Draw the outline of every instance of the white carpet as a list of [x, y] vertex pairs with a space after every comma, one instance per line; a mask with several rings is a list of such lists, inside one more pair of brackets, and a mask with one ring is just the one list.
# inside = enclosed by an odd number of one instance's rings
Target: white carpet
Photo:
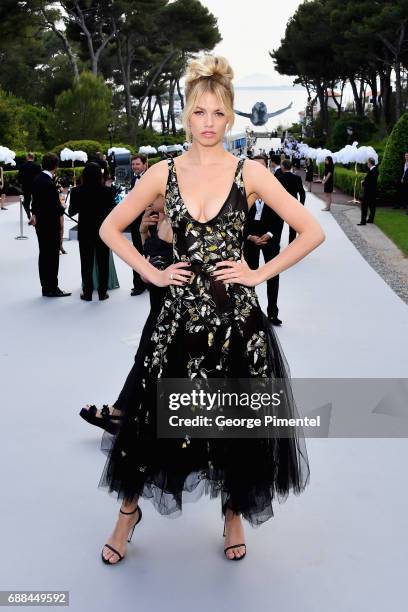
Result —
[[[0, 589], [70, 590], [70, 609], [74, 612], [124, 612], [149, 608], [168, 611], [273, 609], [281, 612], [352, 611], [405, 611], [405, 593], [408, 499], [406, 484], [407, 439], [307, 439], [312, 481], [303, 495], [275, 508], [275, 517], [255, 531], [246, 525], [247, 557], [240, 563], [230, 563], [224, 558], [220, 501], [205, 499], [184, 506], [184, 517], [173, 521], [157, 514], [149, 502], [142, 500], [143, 520], [137, 528], [125, 560], [116, 568], [103, 565], [99, 553], [114, 524], [119, 504], [96, 486], [106, 459], [99, 450], [100, 433], [77, 416], [82, 404], [114, 402], [132, 364], [138, 338], [148, 312], [148, 294], [130, 298], [132, 271], [116, 257], [117, 274], [122, 288], [111, 292], [109, 301], [81, 302], [78, 243], [64, 242], [68, 254], [60, 257], [60, 288], [73, 291], [71, 298], [42, 299], [37, 268], [37, 242], [34, 230], [25, 224], [26, 241], [13, 239], [19, 233], [17, 205], [0, 213], [1, 331], [0, 337], [1, 421], [0, 473], [2, 482]], [[408, 371], [408, 308], [361, 257], [329, 213], [320, 212], [323, 202], [308, 194], [306, 205], [322, 223], [327, 236], [325, 243], [297, 265], [282, 274], [279, 304], [283, 326], [277, 331], [294, 377], [404, 377]], [[266, 306], [265, 286], [259, 289], [261, 305]], [[66, 236], [72, 223], [66, 219]], [[286, 230], [281, 245], [288, 244]]]

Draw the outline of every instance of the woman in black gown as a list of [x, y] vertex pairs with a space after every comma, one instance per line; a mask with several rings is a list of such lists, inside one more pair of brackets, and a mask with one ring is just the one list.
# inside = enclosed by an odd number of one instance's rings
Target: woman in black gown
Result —
[[99, 300], [104, 300], [110, 297], [107, 293], [109, 269], [109, 249], [99, 236], [99, 228], [106, 217], [113, 209], [115, 205], [113, 189], [104, 185], [102, 171], [100, 165], [94, 162], [90, 162], [85, 165], [81, 178], [81, 185], [71, 189], [68, 215], [73, 216], [78, 213], [78, 238], [80, 254], [83, 292], [80, 296], [84, 301], [91, 301], [94, 288], [93, 277], [94, 259], [96, 259], [98, 268], [98, 288]]
[[326, 201], [326, 207], [321, 210], [325, 211], [330, 211], [332, 202], [332, 196], [334, 185], [334, 164], [333, 159], [330, 155], [325, 158], [325, 163], [324, 176], [322, 181], [324, 188], [324, 193]]
[[306, 169], [305, 182], [308, 183], [309, 191], [310, 192], [312, 192], [312, 187], [314, 176], [314, 166], [313, 161], [310, 157], [306, 160], [305, 171]]
[[[246, 551], [241, 516], [253, 526], [258, 526], [273, 516], [272, 500], [285, 500], [290, 490], [299, 495], [309, 481], [309, 468], [304, 440], [301, 436], [255, 439], [182, 437], [169, 439], [157, 437], [156, 391], [158, 379], [231, 378], [284, 379], [288, 400], [285, 407], [288, 419], [297, 414], [289, 382], [289, 368], [272, 325], [259, 306], [255, 286], [294, 264], [324, 241], [324, 233], [315, 218], [286, 191], [269, 171], [256, 162], [236, 158], [224, 150], [222, 142], [227, 125], [232, 126], [233, 116], [232, 69], [225, 58], [208, 55], [201, 60], [192, 60], [186, 75], [186, 103], [183, 115], [188, 138], [192, 136], [192, 148], [180, 158], [162, 161], [150, 167], [134, 188], [104, 222], [100, 231], [101, 238], [125, 261], [156, 286], [166, 288], [164, 303], [140, 352], [139, 363], [125, 383], [126, 407], [116, 435], [104, 432], [102, 442], [108, 456], [99, 484], [123, 502], [117, 522], [101, 553], [104, 563], [115, 564], [122, 560], [134, 529], [142, 517], [139, 498], [149, 499], [161, 515], [176, 517], [182, 513], [182, 493], [194, 492], [196, 500], [203, 493], [221, 498], [221, 513], [224, 518], [225, 556], [231, 560], [243, 559]], [[248, 208], [247, 197], [255, 193], [298, 232], [298, 237], [275, 258], [256, 270], [251, 270], [242, 257], [243, 231]], [[164, 196], [164, 209], [173, 229], [173, 263], [163, 270], [155, 269], [122, 235], [123, 229], [160, 194]]]
[[[95, 404], [87, 405], [80, 410], [80, 416], [90, 424], [98, 426], [112, 434], [116, 433], [119, 423], [132, 395], [132, 381], [137, 380], [137, 372], [140, 367], [140, 359], [144, 357], [144, 351], [147, 340], [151, 334], [156, 320], [163, 304], [166, 288], [158, 287], [151, 283], [147, 283], [150, 300], [150, 311], [142, 331], [138, 349], [135, 356], [134, 363], [126, 382], [118, 398], [111, 406], [104, 404], [101, 410]], [[163, 207], [163, 198], [157, 198], [152, 204], [147, 207], [140, 224], [140, 232], [144, 255], [149, 262], [158, 269], [164, 269], [173, 262], [172, 230], [167, 218], [162, 211]]]

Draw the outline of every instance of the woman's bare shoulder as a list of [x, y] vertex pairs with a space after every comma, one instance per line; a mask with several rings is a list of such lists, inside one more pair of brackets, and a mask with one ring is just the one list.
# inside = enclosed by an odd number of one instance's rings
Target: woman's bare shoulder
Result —
[[169, 168], [168, 159], [164, 159], [150, 166], [143, 176], [142, 181], [145, 176], [146, 179], [154, 181], [155, 185], [157, 188], [157, 195], [165, 196], [167, 182], [168, 178]]
[[256, 185], [258, 184], [260, 173], [265, 172], [271, 172], [266, 169], [264, 165], [254, 160], [248, 159], [250, 158], [245, 158], [242, 168], [242, 176], [244, 181], [246, 193], [247, 195], [248, 203], [254, 202], [259, 196], [256, 190]]

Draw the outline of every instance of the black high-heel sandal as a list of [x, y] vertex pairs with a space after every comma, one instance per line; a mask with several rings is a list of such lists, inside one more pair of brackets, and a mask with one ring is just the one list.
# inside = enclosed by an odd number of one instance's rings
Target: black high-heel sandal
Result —
[[79, 415], [90, 424], [100, 427], [109, 433], [114, 434], [117, 432], [119, 425], [118, 421], [115, 424], [115, 420], [119, 420], [123, 418], [123, 415], [112, 414], [110, 413], [108, 404], [104, 404], [101, 410], [101, 416], [96, 416], [97, 409], [96, 405], [91, 405], [88, 407], [83, 407], [80, 411]]
[[[244, 558], [246, 554], [246, 543], [241, 543], [243, 544], [237, 544], [224, 548], [224, 553], [227, 559], [232, 561], [235, 560], [240, 560]], [[229, 558], [226, 553], [229, 550], [235, 548], [242, 547], [240, 546], [245, 546], [245, 552], [240, 556], [234, 556], [233, 558]], [[224, 518], [224, 526], [223, 537], [225, 537], [225, 535], [226, 515]]]
[[[127, 542], [130, 543], [136, 526], [142, 519], [142, 511], [139, 505], [131, 512], [125, 512], [120, 508], [120, 513], [127, 515], [134, 514], [139, 509], [139, 515], [136, 521], [130, 530], [128, 537]], [[107, 559], [103, 556], [103, 549], [101, 555], [102, 559], [105, 564], [114, 565], [118, 563], [123, 559], [125, 555], [121, 555], [115, 548], [108, 544], [105, 544], [104, 547], [109, 548], [113, 552], [119, 557], [118, 561], [112, 563]]]

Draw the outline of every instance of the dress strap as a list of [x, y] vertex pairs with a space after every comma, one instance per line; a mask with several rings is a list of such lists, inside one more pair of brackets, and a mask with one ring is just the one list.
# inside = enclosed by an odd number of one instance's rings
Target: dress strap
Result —
[[171, 206], [171, 196], [174, 192], [174, 185], [176, 181], [174, 162], [173, 157], [167, 158], [168, 170], [168, 176], [166, 186], [164, 202], [164, 212], [166, 216], [170, 216]]
[[235, 175], [234, 180], [241, 191], [243, 194], [245, 189], [242, 173], [243, 165], [246, 158], [240, 158], [239, 162], [238, 162]]

